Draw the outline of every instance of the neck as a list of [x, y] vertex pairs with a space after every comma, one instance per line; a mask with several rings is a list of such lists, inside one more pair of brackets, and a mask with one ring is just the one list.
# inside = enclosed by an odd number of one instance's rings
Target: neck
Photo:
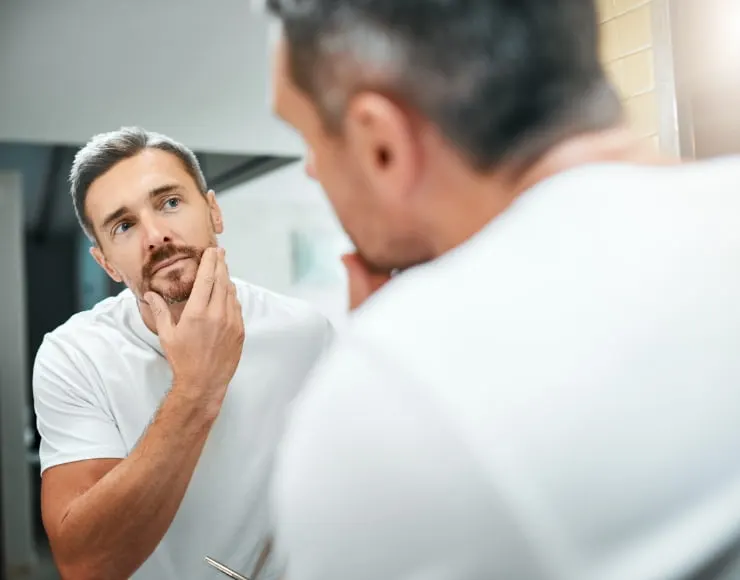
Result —
[[489, 174], [473, 174], [467, 169], [446, 167], [453, 178], [445, 183], [444, 190], [454, 194], [441, 197], [430, 208], [430, 231], [434, 232], [434, 253], [438, 256], [458, 246], [481, 230], [496, 217], [505, 211], [518, 196], [545, 180], [565, 171], [590, 164], [604, 162], [616, 162], [657, 165], [676, 163], [676, 161], [664, 157], [655, 152], [652, 146], [633, 136], [629, 130], [620, 127], [603, 132], [575, 137], [562, 142], [551, 149], [530, 167], [523, 171], [497, 170]]
[[[145, 324], [154, 334], [158, 334], [153, 314], [150, 308], [139, 299], [139, 310]], [[179, 321], [186, 304], [186, 301], [169, 305], [169, 310], [173, 323], [177, 324]]]

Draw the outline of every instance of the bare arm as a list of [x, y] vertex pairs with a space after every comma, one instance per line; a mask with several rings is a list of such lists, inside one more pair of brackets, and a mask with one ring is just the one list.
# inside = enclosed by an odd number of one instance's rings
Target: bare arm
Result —
[[169, 527], [184, 496], [213, 422], [217, 416], [228, 384], [240, 359], [243, 342], [243, 317], [221, 253], [210, 251], [204, 254], [193, 291], [179, 323], [174, 325], [162, 297], [148, 297], [156, 319], [158, 333], [174, 375], [173, 386], [149, 428], [129, 456], [122, 460], [93, 460], [66, 464], [46, 470], [42, 483], [42, 513], [54, 556], [63, 577], [76, 580], [129, 578], [153, 552]]
[[61, 465], [45, 472], [42, 482], [42, 509], [45, 525], [58, 566], [63, 577], [78, 580], [89, 578], [129, 578], [153, 552], [169, 527], [184, 496], [211, 426], [212, 422], [195, 403], [179, 395], [175, 386], [164, 402], [156, 417], [134, 451], [125, 460], [94, 460]]

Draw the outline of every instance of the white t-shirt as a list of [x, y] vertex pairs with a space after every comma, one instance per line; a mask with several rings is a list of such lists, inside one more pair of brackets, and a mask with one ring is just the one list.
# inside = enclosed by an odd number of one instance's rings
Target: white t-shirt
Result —
[[638, 580], [671, 578], [699, 564], [740, 534], [740, 158], [666, 167], [599, 164], [573, 169], [540, 183], [464, 245], [393, 280], [360, 310], [308, 381], [291, 413], [274, 480], [278, 550], [289, 556], [287, 580]]
[[[284, 413], [331, 336], [331, 328], [326, 319], [304, 303], [234, 280], [244, 315], [246, 338], [242, 357], [177, 515], [159, 547], [133, 577], [143, 580], [210, 579], [219, 575], [202, 560], [207, 555], [249, 575], [271, 530], [266, 493], [275, 451], [284, 423]], [[134, 295], [127, 290], [74, 317], [46, 336], [36, 358], [33, 385], [38, 427], [42, 438], [40, 452], [42, 471], [59, 464], [97, 458], [125, 458], [136, 445], [170, 387], [172, 374], [157, 337], [144, 325]], [[264, 569], [265, 579], [279, 577], [279, 565]]]

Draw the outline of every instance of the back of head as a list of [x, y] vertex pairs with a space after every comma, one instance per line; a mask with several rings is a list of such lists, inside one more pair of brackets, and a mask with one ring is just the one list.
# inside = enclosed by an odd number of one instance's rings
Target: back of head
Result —
[[593, 0], [310, 0], [267, 0], [268, 7], [282, 22], [288, 48], [289, 70], [295, 84], [316, 103], [326, 127], [338, 129], [346, 104], [356, 92], [367, 90], [382, 92], [434, 123], [475, 169], [485, 171], [504, 161], [530, 162], [559, 141], [578, 134], [601, 130], [617, 124], [621, 117], [621, 108], [614, 90], [607, 81], [598, 57], [598, 22]]

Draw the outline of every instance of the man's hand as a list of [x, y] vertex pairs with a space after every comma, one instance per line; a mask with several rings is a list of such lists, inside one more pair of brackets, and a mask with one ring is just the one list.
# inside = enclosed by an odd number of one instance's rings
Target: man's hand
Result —
[[173, 322], [169, 309], [161, 296], [151, 292], [144, 297], [153, 312], [158, 335], [173, 372], [173, 390], [178, 389], [181, 394], [200, 400], [209, 408], [217, 413], [241, 357], [245, 336], [244, 323], [240, 304], [236, 295], [236, 290], [230, 279], [224, 257], [224, 250], [219, 248], [208, 248], [204, 253], [198, 270], [191, 295], [177, 324]]
[[352, 253], [342, 256], [342, 261], [347, 271], [348, 276], [349, 294], [349, 309], [353, 310], [357, 308], [368, 298], [391, 278], [391, 273], [381, 273], [372, 271], [358, 253]]

